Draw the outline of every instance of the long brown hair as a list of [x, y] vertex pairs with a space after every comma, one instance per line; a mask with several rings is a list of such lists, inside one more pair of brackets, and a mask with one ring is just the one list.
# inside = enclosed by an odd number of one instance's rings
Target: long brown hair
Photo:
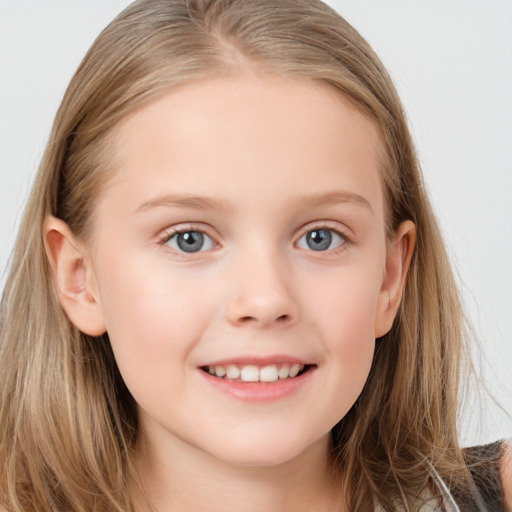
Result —
[[467, 480], [457, 439], [456, 414], [463, 345], [463, 318], [454, 280], [435, 218], [427, 199], [404, 113], [395, 89], [380, 61], [365, 40], [334, 11], [317, 0], [139, 0], [127, 8], [100, 34], [73, 77], [58, 112], [20, 228], [1, 305], [0, 354], [2, 380], [0, 406], [0, 501], [9, 511], [26, 512], [46, 510], [119, 512], [132, 510], [128, 490], [131, 456], [138, 432], [136, 405], [120, 377], [106, 334], [97, 339], [79, 332], [64, 315], [54, 290], [42, 238], [42, 226], [49, 213], [63, 219], [77, 236], [87, 239], [97, 193], [114, 172], [108, 150], [114, 128], [127, 115], [177, 85], [213, 75], [236, 73], [243, 65], [293, 78], [321, 81], [338, 90], [379, 127], [385, 157], [382, 172], [387, 209], [388, 235], [406, 218], [416, 225], [417, 243], [398, 316], [391, 331], [377, 342], [373, 365], [366, 386], [353, 408], [333, 430], [334, 460], [350, 483], [349, 509], [370, 511], [376, 501], [386, 510], [416, 510], [423, 491], [437, 492], [433, 475], [437, 473], [456, 492]]

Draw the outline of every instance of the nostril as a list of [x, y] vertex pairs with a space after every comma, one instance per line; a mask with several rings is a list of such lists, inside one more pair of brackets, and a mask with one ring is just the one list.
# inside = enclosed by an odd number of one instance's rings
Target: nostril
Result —
[[242, 316], [238, 319], [238, 323], [242, 324], [253, 323], [264, 324], [279, 323], [284, 323], [288, 322], [291, 318], [291, 316], [287, 314], [283, 314], [273, 319], [271, 318], [260, 318], [253, 316], [248, 315], [246, 316]]

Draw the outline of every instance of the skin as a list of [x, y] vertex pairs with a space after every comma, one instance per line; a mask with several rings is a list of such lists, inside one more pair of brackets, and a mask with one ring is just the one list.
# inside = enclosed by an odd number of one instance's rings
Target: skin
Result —
[[[330, 430], [354, 404], [368, 376], [376, 339], [389, 331], [396, 313], [415, 240], [414, 225], [404, 221], [392, 240], [387, 240], [379, 161], [380, 143], [375, 125], [327, 86], [246, 72], [236, 76], [209, 79], [177, 88], [120, 123], [112, 150], [120, 172], [98, 197], [91, 240], [86, 245], [75, 238], [61, 220], [49, 218], [45, 234], [61, 302], [70, 319], [83, 331], [97, 336], [107, 330], [122, 376], [138, 404], [141, 424], [138, 467], [143, 488], [152, 510], [219, 510], [274, 511], [341, 510], [329, 465]], [[279, 359], [284, 355], [315, 365], [302, 385], [279, 400], [243, 400], [212, 388], [200, 366], [217, 361], [259, 358]], [[176, 231], [203, 231], [206, 242], [200, 252], [184, 253], [178, 247]], [[326, 250], [312, 250], [306, 235], [318, 229], [328, 230], [334, 240]], [[139, 510], [150, 510], [143, 495], [134, 489]]]

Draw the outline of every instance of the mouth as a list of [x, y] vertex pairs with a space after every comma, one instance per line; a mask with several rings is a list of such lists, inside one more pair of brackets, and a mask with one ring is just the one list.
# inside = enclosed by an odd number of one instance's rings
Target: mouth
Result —
[[292, 363], [294, 364], [283, 363], [279, 364], [271, 364], [260, 366], [253, 364], [240, 365], [236, 364], [230, 364], [224, 365], [218, 364], [201, 366], [200, 370], [218, 379], [235, 383], [272, 383], [291, 380], [301, 376], [308, 372], [312, 371], [317, 365], [312, 364]]

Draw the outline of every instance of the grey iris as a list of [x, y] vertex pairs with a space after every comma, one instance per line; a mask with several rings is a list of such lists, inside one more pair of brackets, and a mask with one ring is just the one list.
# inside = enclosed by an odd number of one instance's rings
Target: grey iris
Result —
[[332, 240], [332, 234], [329, 230], [323, 229], [315, 230], [308, 233], [306, 237], [306, 241], [309, 248], [315, 251], [322, 251], [326, 250], [330, 247]]
[[201, 250], [203, 246], [204, 242], [204, 236], [201, 232], [193, 231], [186, 232], [177, 234], [177, 239], [176, 241], [178, 246], [182, 251], [190, 253], [197, 252]]

